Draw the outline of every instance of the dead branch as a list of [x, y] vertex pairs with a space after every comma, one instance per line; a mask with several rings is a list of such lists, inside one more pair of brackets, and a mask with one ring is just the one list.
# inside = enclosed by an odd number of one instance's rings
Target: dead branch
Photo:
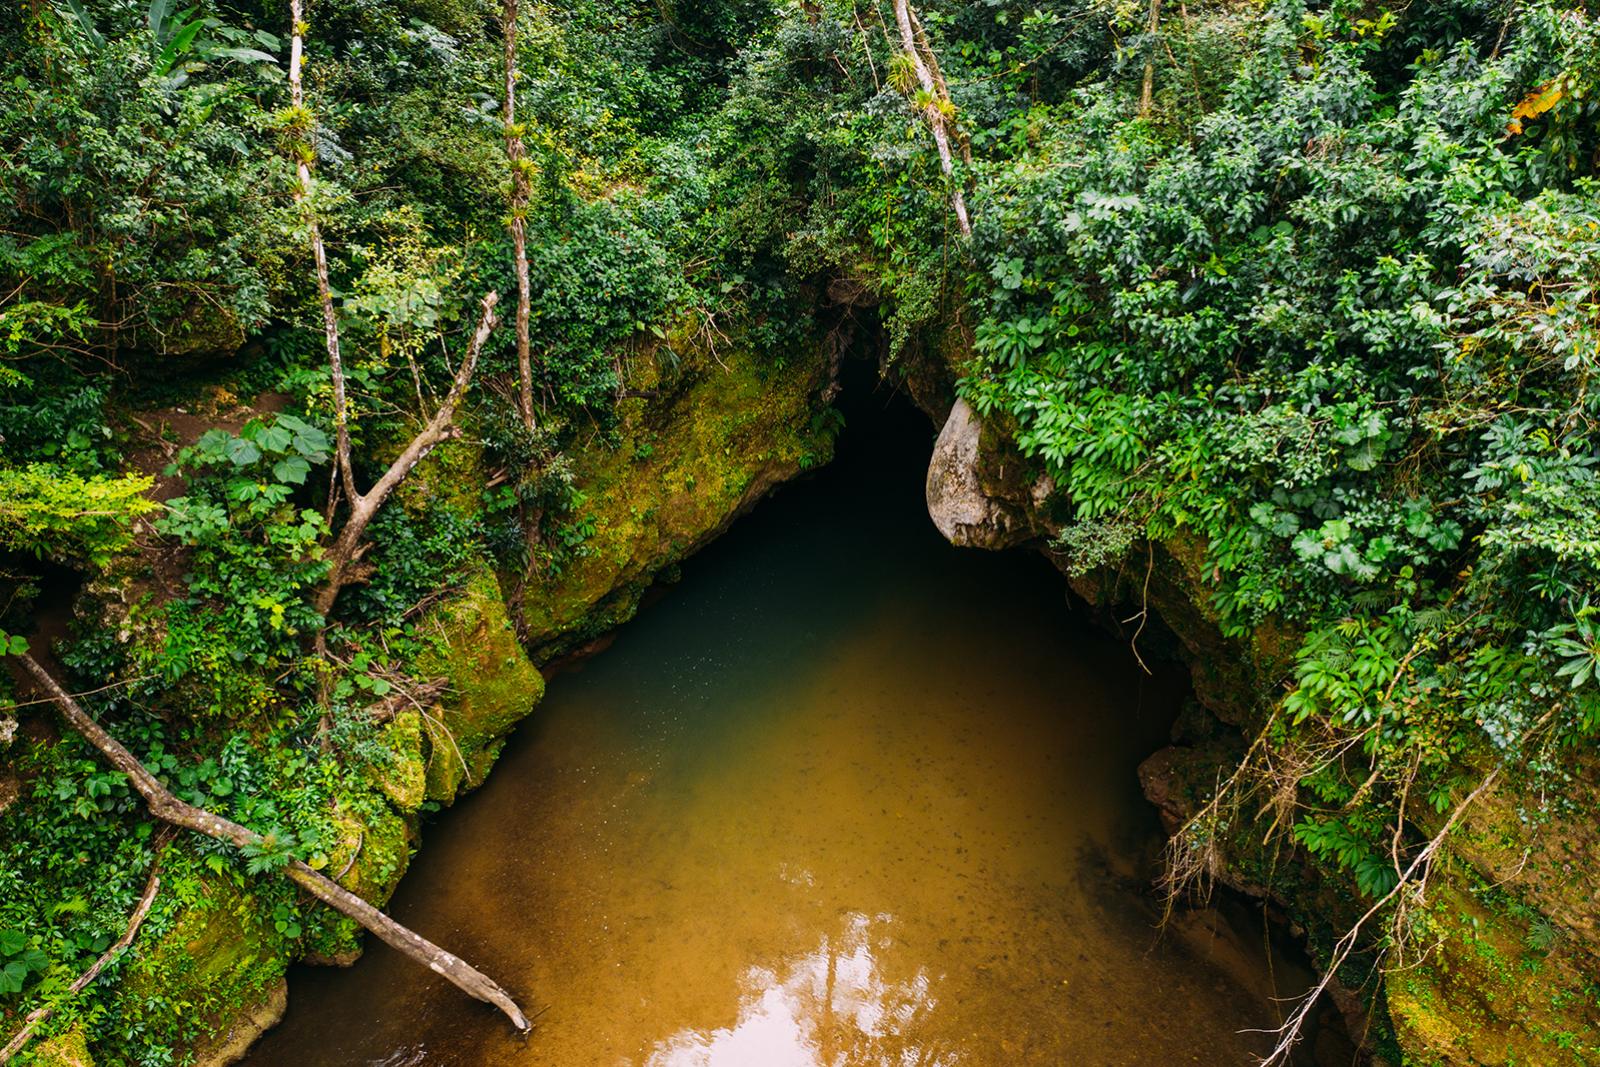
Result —
[[925, 57], [913, 26], [913, 15], [906, 0], [894, 0], [894, 8], [903, 50], [915, 73], [918, 83], [928, 100], [920, 109], [930, 128], [936, 143], [943, 173], [951, 185], [950, 200], [962, 237], [971, 237], [971, 228], [963, 191], [955, 176], [947, 112], [953, 110], [947, 91], [942, 93], [930, 67], [931, 47]]
[[[150, 909], [158, 891], [160, 883], [159, 876], [160, 853], [166, 842], [165, 835], [155, 843], [155, 856], [142, 894], [122, 935], [85, 971], [69, 985], [66, 996], [74, 996], [90, 985], [110, 962], [118, 956], [131, 944]], [[0, 1065], [5, 1064], [30, 1041], [38, 1029], [54, 1015], [56, 1004], [50, 1004], [36, 1009], [27, 1016], [22, 1027], [0, 1052]]]
[[[514, 1000], [497, 984], [470, 965], [402, 925], [298, 859], [291, 859], [282, 870], [286, 877], [319, 900], [357, 922], [404, 955], [437, 972], [472, 997], [501, 1009], [521, 1033], [531, 1029], [528, 1020]], [[28, 654], [19, 657], [30, 674], [55, 703], [65, 721], [129, 779], [156, 818], [243, 849], [264, 847], [264, 837], [251, 829], [183, 801], [170, 792], [146, 767], [81, 708], [43, 667]]]
[[1216, 786], [1206, 804], [1186, 821], [1167, 841], [1164, 869], [1160, 882], [1163, 898], [1163, 925], [1170, 919], [1181, 899], [1194, 893], [1202, 900], [1208, 900], [1215, 873], [1221, 866], [1221, 857], [1215, 841], [1214, 827], [1223, 821], [1223, 810], [1238, 810], [1250, 792], [1248, 785], [1256, 754], [1265, 748], [1278, 715], [1276, 706], [1230, 776]]
[[[1362, 930], [1366, 923], [1392, 905], [1395, 910], [1389, 921], [1393, 945], [1402, 944], [1411, 908], [1423, 902], [1429, 877], [1438, 853], [1464, 815], [1494, 784], [1509, 762], [1509, 756], [1489, 769], [1474, 789], [1457, 804], [1441, 827], [1399, 874], [1396, 884], [1359, 917], [1338, 941], [1320, 979], [1301, 1000], [1296, 1009], [1276, 1031], [1277, 1043], [1269, 1056], [1261, 1062], [1263, 1067], [1286, 1064], [1315, 1003], [1356, 948]], [[1517, 746], [1520, 750], [1554, 717], [1558, 706], [1549, 710], [1522, 734]]]
[[499, 293], [491, 291], [482, 298], [480, 320], [449, 392], [431, 420], [412, 440], [367, 493], [356, 493], [352, 485], [346, 490], [349, 497], [349, 515], [327, 554], [330, 567], [328, 575], [315, 597], [314, 605], [325, 618], [329, 615], [340, 590], [352, 578], [352, 567], [359, 559], [361, 541], [367, 527], [388, 497], [401, 482], [437, 445], [458, 435], [459, 431], [453, 421], [455, 410], [470, 385], [483, 344], [498, 322], [495, 310]]
[[1460, 819], [1476, 800], [1493, 785], [1504, 765], [1500, 764], [1492, 768], [1476, 788], [1455, 807], [1444, 825], [1412, 860], [1395, 886], [1363, 913], [1338, 941], [1320, 979], [1301, 999], [1295, 1010], [1275, 1032], [1278, 1040], [1273, 1050], [1262, 1062], [1262, 1067], [1286, 1063], [1316, 1002], [1354, 950], [1366, 923], [1405, 893], [1421, 893], [1426, 878], [1416, 879], [1420, 870], [1424, 876], [1431, 866], [1434, 855], [1444, 843]]

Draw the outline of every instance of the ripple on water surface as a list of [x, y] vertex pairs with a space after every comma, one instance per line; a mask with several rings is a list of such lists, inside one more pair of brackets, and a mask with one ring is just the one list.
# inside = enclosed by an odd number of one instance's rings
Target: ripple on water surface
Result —
[[[1273, 983], [1259, 928], [1239, 933], [1213, 915], [1158, 940], [1146, 891], [1158, 828], [1136, 785], [1135, 766], [1161, 743], [1184, 690], [1174, 676], [1144, 677], [1123, 645], [1105, 640], [1070, 614], [1057, 576], [1038, 559], [954, 551], [938, 540], [920, 507], [917, 473], [858, 449], [836, 471], [782, 494], [686, 570], [685, 580], [580, 671], [553, 678], [546, 701], [517, 735], [488, 784], [426, 829], [427, 841], [393, 906], [398, 918], [478, 963], [540, 1013], [529, 1041], [512, 1038], [502, 1019], [378, 944], [349, 972], [297, 971], [287, 1020], [249, 1059], [262, 1065], [549, 1065], [555, 1067], [951, 1067], [1247, 1063], [1261, 1042], [1238, 1031], [1274, 1023]], [[1291, 996], [1305, 986], [1280, 968], [1276, 978]]]

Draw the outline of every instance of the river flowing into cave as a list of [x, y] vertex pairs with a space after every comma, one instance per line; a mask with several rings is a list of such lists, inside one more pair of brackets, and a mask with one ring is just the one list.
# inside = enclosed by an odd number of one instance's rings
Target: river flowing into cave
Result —
[[550, 1065], [554, 1067], [899, 1067], [1244, 1064], [1263, 1047], [1259, 1033], [1307, 981], [1265, 948], [1260, 914], [1199, 913], [1161, 934], [1149, 888], [1161, 836], [1134, 774], [1138, 761], [1163, 744], [1186, 690], [1180, 671], [1142, 672], [1126, 644], [1106, 638], [1066, 601], [1063, 581], [1037, 556], [951, 549], [931, 527], [921, 500], [921, 473], [933, 436], [919, 415], [858, 404], [834, 467], [781, 493], [683, 569], [683, 578], [621, 631], [612, 647], [551, 681], [546, 699], [514, 737], [487, 784], [426, 826], [426, 843], [392, 904], [397, 918], [474, 961], [538, 1013], [535, 1033], [518, 1040], [500, 1017], [376, 942], [351, 970], [297, 969], [286, 1020], [250, 1054], [251, 1067]]

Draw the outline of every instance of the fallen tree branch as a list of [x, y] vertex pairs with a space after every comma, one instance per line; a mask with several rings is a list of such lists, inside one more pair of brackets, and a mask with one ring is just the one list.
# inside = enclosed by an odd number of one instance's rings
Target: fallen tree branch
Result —
[[[160, 851], [165, 843], [164, 837], [155, 844], [156, 857], [152, 862], [145, 888], [123, 934], [93, 964], [68, 986], [67, 996], [75, 996], [93, 982], [108, 964], [131, 944], [148, 913], [158, 892], [160, 881], [159, 877]], [[8, 1063], [31, 1039], [39, 1028], [54, 1015], [56, 1004], [50, 1004], [36, 1009], [27, 1016], [21, 1029], [0, 1051], [0, 1065]]]
[[[291, 859], [282, 870], [286, 877], [324, 903], [357, 922], [404, 955], [438, 973], [472, 997], [501, 1009], [521, 1033], [530, 1030], [530, 1023], [516, 1002], [496, 983], [464, 961], [403, 926], [355, 894], [347, 890], [298, 859]], [[19, 657], [26, 669], [55, 703], [65, 721], [128, 778], [156, 818], [243, 849], [263, 847], [263, 836], [248, 828], [177, 798], [135, 757], [80, 707], [49, 673], [26, 652]]]

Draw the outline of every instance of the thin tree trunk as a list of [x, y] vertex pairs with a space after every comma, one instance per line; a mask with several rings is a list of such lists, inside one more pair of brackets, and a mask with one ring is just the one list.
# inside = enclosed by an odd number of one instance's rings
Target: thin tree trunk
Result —
[[447, 396], [428, 424], [418, 433], [366, 494], [350, 493], [349, 514], [335, 541], [326, 554], [331, 566], [327, 578], [315, 596], [314, 605], [326, 619], [331, 610], [340, 590], [351, 576], [351, 566], [359, 557], [362, 538], [368, 525], [391, 493], [421, 460], [437, 445], [458, 435], [453, 419], [456, 407], [470, 385], [483, 345], [498, 321], [495, 311], [499, 293], [491, 291], [482, 298], [480, 320]]
[[[469, 995], [503, 1011], [519, 1031], [527, 1032], [531, 1025], [517, 1004], [501, 987], [475, 968], [400, 924], [301, 861], [291, 859], [284, 869], [285, 876], [326, 904], [355, 921], [406, 956], [440, 974]], [[156, 818], [241, 848], [263, 846], [262, 836], [244, 826], [183, 801], [171, 793], [145, 766], [83, 710], [46, 670], [29, 655], [21, 655], [22, 663], [57, 707], [65, 721], [129, 779]]]
[[1149, 38], [1149, 54], [1144, 70], [1139, 112], [1139, 118], [1147, 118], [1153, 109], [1153, 96], [1155, 69], [1155, 58], [1156, 36], [1158, 32], [1161, 7], [1161, 0], [1150, 0], [1147, 31]]
[[[912, 26], [923, 58], [928, 67], [939, 98], [946, 102], [950, 100], [949, 90], [935, 52], [915, 8], [910, 6], [908, 1], [906, 11], [908, 19]], [[951, 140], [966, 164], [971, 165], [972, 161], [969, 139], [960, 134], [959, 129], [952, 129]]]
[[963, 192], [954, 175], [953, 156], [945, 112], [940, 105], [949, 105], [949, 97], [941, 93], [928, 64], [919, 47], [907, 0], [894, 0], [894, 9], [903, 49], [911, 63], [919, 84], [930, 100], [921, 109], [934, 136], [944, 175], [951, 185], [950, 200], [961, 234], [970, 238], [971, 228]]
[[[76, 978], [67, 989], [66, 996], [75, 996], [93, 982], [107, 965], [131, 944], [150, 909], [158, 891], [160, 882], [158, 875], [160, 852], [163, 842], [158, 843], [145, 888], [124, 932], [96, 961], [92, 966]], [[0, 1051], [0, 1065], [4, 1065], [31, 1040], [37, 1029], [54, 1016], [55, 1004], [37, 1008], [27, 1016], [21, 1029]], [[172, 832], [164, 829], [163, 834]]]
[[524, 423], [530, 432], [535, 426], [530, 338], [530, 313], [531, 295], [525, 231], [525, 219], [529, 197], [529, 189], [523, 141], [515, 119], [516, 82], [519, 76], [517, 64], [518, 0], [504, 0], [502, 19], [504, 43], [505, 93], [503, 108], [505, 148], [510, 170], [511, 186], [509, 209], [509, 226], [513, 245], [518, 293], [516, 317], [516, 338], [520, 389], [519, 400]]
[[297, 115], [297, 121], [304, 123], [305, 143], [297, 147], [296, 162], [298, 181], [293, 194], [309, 228], [332, 380], [336, 445], [335, 460], [347, 497], [356, 498], [348, 423], [348, 411], [337, 318], [332, 296], [326, 252], [311, 199], [313, 188], [310, 168], [315, 149], [315, 123], [305, 106], [302, 78], [303, 36], [307, 26], [303, 20], [301, 0], [290, 0], [292, 39], [288, 76], [291, 94], [291, 105]]

